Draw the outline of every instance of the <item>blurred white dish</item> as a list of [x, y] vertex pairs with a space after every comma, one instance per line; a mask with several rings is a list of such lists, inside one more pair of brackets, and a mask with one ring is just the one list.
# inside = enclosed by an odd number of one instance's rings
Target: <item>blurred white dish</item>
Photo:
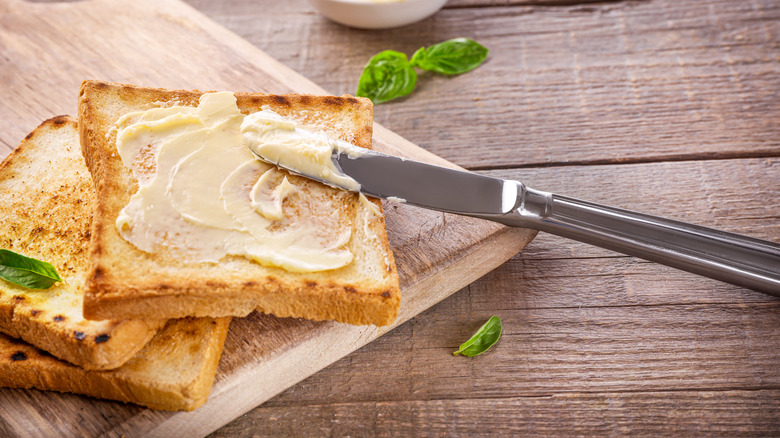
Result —
[[445, 4], [447, 0], [308, 0], [323, 15], [336, 22], [353, 27], [367, 29], [384, 29], [403, 26], [423, 19], [435, 13]]

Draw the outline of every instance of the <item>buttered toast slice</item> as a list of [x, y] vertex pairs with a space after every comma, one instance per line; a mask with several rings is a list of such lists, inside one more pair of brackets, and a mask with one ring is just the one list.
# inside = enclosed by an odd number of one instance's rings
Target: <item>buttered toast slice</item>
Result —
[[25, 388], [77, 393], [95, 397], [133, 403], [155, 409], [170, 410], [192, 410], [204, 404], [211, 390], [231, 318], [186, 318], [177, 320], [170, 320], [162, 330], [133, 357], [118, 369], [101, 371], [88, 371], [57, 359], [22, 341], [0, 335], [0, 387]]
[[96, 205], [93, 184], [80, 151], [76, 121], [66, 116], [59, 116], [44, 122], [26, 137], [18, 147], [0, 165], [0, 248], [52, 263], [64, 280], [45, 290], [28, 289], [0, 279], [0, 332], [19, 338], [59, 358], [87, 369], [109, 369], [119, 367], [145, 345], [164, 324], [164, 320], [139, 320], [113, 319], [98, 321], [86, 320], [82, 314], [83, 296], [92, 213]]
[[[82, 84], [79, 105], [79, 125], [83, 153], [98, 190], [83, 313], [90, 318], [170, 318], [189, 316], [244, 316], [256, 309], [277, 316], [339, 321], [354, 324], [389, 325], [395, 320], [400, 303], [398, 277], [379, 201], [364, 198], [265, 165], [246, 163], [226, 179], [213, 179], [223, 164], [251, 153], [234, 139], [243, 116], [264, 111], [283, 121], [366, 148], [371, 148], [372, 108], [370, 101], [362, 98], [306, 95], [208, 94], [196, 91], [173, 91], [91, 81]], [[234, 176], [248, 166], [255, 179], [243, 180], [236, 192], [224, 191]], [[255, 211], [260, 204], [261, 218], [254, 212], [231, 215], [219, 210], [250, 202]], [[331, 245], [323, 257], [310, 257], [311, 242], [319, 239]], [[285, 243], [282, 236], [296, 224], [307, 224], [306, 231]], [[327, 258], [327, 263], [340, 259], [348, 262], [335, 268], [305, 270]], [[218, 203], [206, 208], [206, 193], [223, 188]], [[248, 231], [258, 242], [235, 244], [235, 236]], [[214, 135], [219, 127], [221, 137], [195, 143], [196, 135]], [[207, 117], [232, 111], [235, 115], [213, 121]], [[203, 243], [210, 235], [225, 236], [209, 246]], [[256, 232], [250, 225], [259, 222], [271, 225]], [[264, 204], [253, 196], [277, 196]], [[160, 132], [171, 132], [179, 136], [173, 140]], [[215, 104], [228, 100], [233, 109]], [[227, 247], [227, 255], [212, 250]], [[176, 150], [180, 161], [170, 161]], [[264, 177], [268, 186], [257, 188]], [[297, 251], [302, 242], [310, 247]], [[175, 206], [181, 214], [171, 216]], [[196, 133], [192, 126], [205, 128]]]

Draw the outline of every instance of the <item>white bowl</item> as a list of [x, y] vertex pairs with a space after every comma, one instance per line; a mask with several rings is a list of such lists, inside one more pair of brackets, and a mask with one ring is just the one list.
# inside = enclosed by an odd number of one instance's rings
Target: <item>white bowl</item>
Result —
[[367, 29], [384, 29], [403, 26], [424, 19], [438, 11], [446, 2], [446, 0], [308, 0], [321, 14], [338, 23], [353, 27]]

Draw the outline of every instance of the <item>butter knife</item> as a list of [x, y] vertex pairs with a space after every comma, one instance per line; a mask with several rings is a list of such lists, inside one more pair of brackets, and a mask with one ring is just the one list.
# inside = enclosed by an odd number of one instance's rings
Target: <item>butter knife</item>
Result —
[[[370, 196], [404, 202], [419, 207], [494, 221], [509, 226], [535, 229], [641, 258], [736, 285], [780, 296], [780, 244], [682, 222], [607, 206], [533, 189], [518, 181], [508, 180], [418, 162], [371, 151], [347, 154], [334, 150], [331, 159], [336, 169], [359, 183], [359, 191]], [[334, 184], [331, 179], [308, 168], [304, 172], [289, 163], [266, 159], [250, 146], [258, 157], [298, 174], [341, 188], [354, 190], [357, 185]]]

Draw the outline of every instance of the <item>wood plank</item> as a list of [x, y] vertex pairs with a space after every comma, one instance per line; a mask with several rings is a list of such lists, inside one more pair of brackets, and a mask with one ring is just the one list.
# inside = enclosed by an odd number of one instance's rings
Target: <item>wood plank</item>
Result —
[[776, 435], [780, 429], [780, 390], [763, 390], [759, 391], [675, 391], [630, 393], [560, 394], [536, 397], [507, 397], [497, 398], [387, 402], [383, 401], [317, 404], [294, 406], [263, 406], [244, 417], [241, 423], [233, 423], [210, 436], [214, 437], [343, 436], [520, 436], [529, 435], [576, 436], [583, 435], [698, 436], [723, 437]]
[[376, 106], [376, 120], [432, 152], [467, 168], [551, 165], [557, 163], [639, 162], [714, 157], [778, 156], [780, 152], [780, 126], [777, 122], [780, 60], [776, 53], [780, 37], [780, 4], [770, 0], [743, 2], [716, 0], [706, 2], [666, 0], [563, 6], [524, 6], [445, 9], [426, 21], [398, 29], [377, 32], [349, 29], [320, 18], [303, 0], [292, 3], [282, 19], [249, 1], [230, 3], [188, 0], [194, 5], [287, 65], [335, 93], [354, 93], [362, 67], [373, 54], [389, 48], [412, 54], [419, 46], [457, 37], [474, 37], [492, 50], [488, 62], [473, 72], [452, 78], [423, 75], [414, 94], [407, 99]]
[[[342, 402], [429, 400], [549, 395], [553, 393], [588, 392], [689, 390], [780, 389], [780, 373], [777, 368], [780, 353], [776, 347], [780, 341], [780, 302], [741, 304], [590, 307], [508, 309], [469, 300], [469, 293], [455, 295], [406, 325], [267, 402], [265, 406], [285, 406]], [[504, 328], [502, 338], [492, 351], [475, 359], [454, 357], [450, 354], [493, 314], [501, 316]], [[506, 301], [511, 303], [513, 297], [497, 292]], [[563, 281], [558, 283], [563, 290], [570, 285]]]
[[[4, 49], [0, 62], [0, 145], [5, 145], [4, 157], [30, 129], [44, 119], [59, 113], [74, 114], [79, 84], [85, 77], [171, 88], [222, 89], [281, 93], [291, 91], [325, 93], [321, 88], [282, 65], [254, 47], [177, 0], [124, 2], [117, 0], [103, 0], [64, 4], [35, 4], [14, 0], [0, 0], [0, 40]], [[159, 412], [74, 396], [0, 389], [1, 424], [15, 434], [139, 436], [205, 435], [253, 407], [391, 329], [303, 321], [256, 315], [234, 321], [209, 403], [192, 413]], [[483, 275], [516, 253], [536, 234], [527, 230], [509, 230], [496, 225], [402, 206], [387, 213], [388, 230], [401, 277], [403, 296], [398, 325]], [[374, 128], [376, 148], [446, 165], [451, 164], [419, 148], [379, 125]], [[427, 233], [435, 233], [437, 239], [425, 239]]]

